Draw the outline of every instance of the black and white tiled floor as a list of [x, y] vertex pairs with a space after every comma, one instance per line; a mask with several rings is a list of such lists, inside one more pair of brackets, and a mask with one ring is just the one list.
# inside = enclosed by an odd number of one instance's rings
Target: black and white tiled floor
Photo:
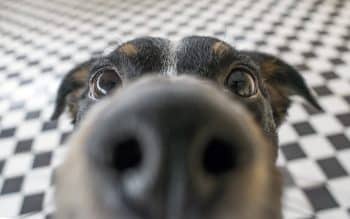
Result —
[[285, 218], [322, 218], [337, 219], [350, 218], [350, 17], [350, 0], [311, 0], [305, 1], [279, 0], [205, 0], [201, 1], [183, 0], [130, 0], [126, 1], [96, 0], [91, 1], [77, 0], [35, 0], [0, 0], [0, 218], [50, 218], [54, 208], [52, 178], [54, 167], [60, 163], [64, 155], [65, 149], [62, 143], [72, 129], [66, 117], [57, 122], [50, 122], [48, 118], [52, 110], [52, 104], [59, 81], [66, 72], [77, 63], [111, 50], [121, 41], [143, 35], [163, 36], [174, 40], [187, 35], [210, 35], [219, 37], [233, 43], [237, 48], [254, 49], [278, 55], [298, 68], [315, 92], [325, 112], [320, 113], [297, 101], [292, 108], [287, 122], [280, 130], [281, 150], [279, 163], [284, 171], [286, 184], [284, 199], [284, 210]]

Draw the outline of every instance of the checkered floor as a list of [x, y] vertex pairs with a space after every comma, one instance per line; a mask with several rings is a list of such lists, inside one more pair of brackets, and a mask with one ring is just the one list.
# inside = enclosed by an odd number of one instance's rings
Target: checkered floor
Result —
[[342, 0], [310, 0], [306, 1], [282, 0], [243, 0], [239, 1], [225, 0], [204, 0], [194, 2], [190, 0], [151, 0], [105, 1], [35, 0], [0, 0], [0, 217], [17, 218], [51, 218], [54, 208], [52, 178], [54, 168], [60, 163], [64, 155], [65, 148], [62, 144], [72, 128], [66, 117], [57, 122], [50, 122], [48, 118], [52, 110], [55, 91], [61, 78], [70, 68], [92, 56], [97, 56], [111, 50], [121, 41], [143, 35], [161, 36], [175, 39], [192, 34], [217, 36], [234, 44], [237, 48], [254, 49], [278, 55], [298, 68], [316, 93], [326, 113], [319, 113], [297, 101], [292, 107], [288, 121], [280, 130], [281, 149], [279, 164], [285, 174], [284, 214], [286, 218], [323, 218], [336, 219], [349, 218], [350, 212], [350, 19], [350, 1]]

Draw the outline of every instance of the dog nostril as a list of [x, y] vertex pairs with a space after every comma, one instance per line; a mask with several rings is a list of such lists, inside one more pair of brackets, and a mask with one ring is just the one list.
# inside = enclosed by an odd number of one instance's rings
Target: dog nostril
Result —
[[132, 138], [128, 138], [128, 139], [118, 143], [114, 152], [114, 160], [113, 165], [116, 169], [117, 171], [121, 173], [126, 171], [130, 169], [134, 169], [139, 167], [141, 165], [142, 159], [142, 151], [139, 143], [136, 139]]
[[211, 175], [218, 176], [229, 172], [235, 167], [237, 160], [235, 148], [232, 144], [224, 140], [216, 138], [212, 138], [208, 143], [204, 151], [202, 163], [204, 170], [206, 173]]

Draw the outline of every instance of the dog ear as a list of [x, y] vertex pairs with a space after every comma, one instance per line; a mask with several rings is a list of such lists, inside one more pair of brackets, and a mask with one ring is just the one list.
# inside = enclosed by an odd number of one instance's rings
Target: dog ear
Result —
[[297, 95], [302, 97], [310, 104], [318, 110], [322, 111], [321, 107], [306, 84], [305, 81], [299, 72], [291, 66], [285, 62], [278, 58], [268, 54], [257, 52], [244, 51], [243, 53], [247, 55], [253, 59], [256, 63], [260, 65], [261, 72], [263, 80], [271, 99], [270, 99], [276, 124], [279, 126], [286, 116], [289, 107], [291, 103], [290, 96]]
[[79, 106], [79, 99], [83, 94], [85, 90], [88, 83], [89, 75], [89, 70], [93, 60], [89, 60], [77, 66], [70, 71], [68, 73], [64, 78], [60, 85], [58, 89], [56, 98], [54, 111], [51, 117], [51, 120], [56, 120], [62, 114], [66, 107], [68, 107], [69, 113], [72, 119], [73, 124], [75, 122], [76, 116]]

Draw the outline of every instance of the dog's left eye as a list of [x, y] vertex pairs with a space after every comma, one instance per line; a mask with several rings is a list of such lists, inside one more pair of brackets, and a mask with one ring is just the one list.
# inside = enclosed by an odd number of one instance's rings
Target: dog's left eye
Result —
[[239, 69], [236, 69], [232, 70], [226, 79], [226, 86], [233, 92], [238, 95], [242, 97], [249, 97], [255, 94], [256, 94], [257, 90], [254, 78], [253, 77], [247, 70], [238, 68]]
[[113, 69], [105, 69], [99, 72], [98, 72], [94, 75], [90, 81], [90, 95], [95, 98], [97, 99], [102, 97], [106, 95], [113, 89], [122, 83], [121, 79], [117, 72]]

